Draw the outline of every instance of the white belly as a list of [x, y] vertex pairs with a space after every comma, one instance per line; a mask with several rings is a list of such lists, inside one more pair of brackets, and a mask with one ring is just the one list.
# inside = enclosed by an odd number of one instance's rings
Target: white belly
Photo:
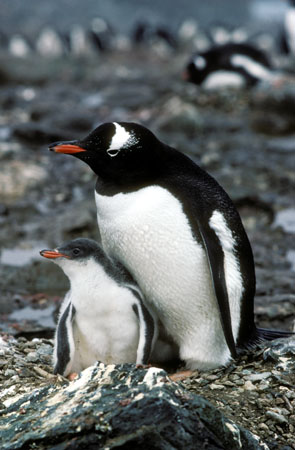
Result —
[[285, 25], [287, 42], [291, 53], [295, 56], [295, 7], [291, 8], [290, 9], [286, 15], [285, 20]]
[[[122, 288], [115, 291], [113, 296], [106, 292], [105, 296], [99, 296], [99, 286], [96, 297], [88, 298], [89, 306], [85, 303], [85, 296], [79, 296], [73, 326], [73, 334], [75, 345], [75, 353], [72, 371], [79, 371], [93, 364], [97, 361], [101, 361], [106, 364], [135, 363], [136, 359], [139, 334], [139, 326], [138, 321], [132, 309], [134, 299], [129, 290]], [[76, 298], [72, 298], [72, 302], [75, 307], [75, 302]], [[104, 308], [102, 305], [104, 300], [106, 304]]]
[[213, 72], [207, 76], [202, 85], [206, 89], [211, 90], [229, 87], [238, 88], [245, 86], [245, 78], [241, 74], [231, 71], [221, 70]]
[[[103, 246], [108, 253], [121, 261], [130, 271], [136, 279], [146, 298], [155, 308], [167, 331], [174, 339], [180, 347], [180, 356], [187, 362], [187, 366], [202, 368], [216, 367], [227, 362], [230, 356], [224, 338], [205, 251], [193, 237], [189, 223], [178, 200], [166, 190], [158, 186], [151, 186], [129, 194], [118, 194], [112, 197], [108, 197], [95, 194], [97, 207], [98, 220]], [[235, 329], [234, 336], [238, 333]]]

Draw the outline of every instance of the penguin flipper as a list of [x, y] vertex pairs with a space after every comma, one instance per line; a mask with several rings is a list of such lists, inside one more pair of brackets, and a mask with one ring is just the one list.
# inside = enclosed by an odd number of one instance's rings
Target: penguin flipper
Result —
[[156, 319], [146, 306], [144, 303], [141, 293], [134, 287], [130, 287], [137, 298], [138, 302], [134, 303], [132, 307], [138, 319], [139, 323], [139, 340], [137, 350], [136, 364], [143, 365], [148, 364], [156, 339], [158, 335], [158, 328]]
[[59, 318], [55, 335], [54, 350], [54, 374], [60, 374], [66, 376], [70, 371], [73, 362], [75, 349], [72, 324], [75, 314], [75, 309], [71, 302], [68, 301]]
[[220, 242], [213, 229], [211, 229], [209, 225], [204, 219], [203, 223], [198, 222], [198, 226], [206, 253], [209, 267], [214, 289], [218, 304], [221, 321], [222, 326], [226, 342], [233, 358], [237, 358], [237, 352], [232, 330], [231, 317], [228, 295], [224, 269], [224, 253]]

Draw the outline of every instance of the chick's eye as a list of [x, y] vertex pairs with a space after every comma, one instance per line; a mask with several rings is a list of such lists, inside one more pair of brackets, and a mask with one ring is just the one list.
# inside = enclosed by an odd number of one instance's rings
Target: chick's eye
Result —
[[78, 255], [80, 253], [80, 249], [76, 248], [74, 250], [73, 248], [73, 253], [74, 255]]

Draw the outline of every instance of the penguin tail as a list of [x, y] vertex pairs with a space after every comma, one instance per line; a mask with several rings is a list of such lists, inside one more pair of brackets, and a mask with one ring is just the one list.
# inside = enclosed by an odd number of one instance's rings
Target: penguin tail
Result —
[[275, 330], [260, 328], [255, 327], [252, 332], [248, 340], [240, 345], [238, 345], [238, 354], [242, 353], [243, 351], [252, 350], [264, 342], [273, 340], [281, 338], [295, 337], [295, 332], [286, 331], [280, 330]]
[[295, 336], [294, 332], [285, 331], [281, 330], [274, 330], [262, 328], [257, 328], [257, 339], [261, 342], [265, 341], [269, 341], [280, 338], [286, 338], [290, 337]]

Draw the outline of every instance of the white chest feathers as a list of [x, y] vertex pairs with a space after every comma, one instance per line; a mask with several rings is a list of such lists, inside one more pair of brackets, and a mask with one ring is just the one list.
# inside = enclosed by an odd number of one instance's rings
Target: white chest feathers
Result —
[[[180, 355], [187, 363], [187, 367], [200, 368], [209, 368], [224, 364], [230, 359], [229, 352], [224, 339], [217, 303], [214, 292], [207, 258], [203, 247], [194, 237], [188, 220], [183, 211], [181, 203], [167, 190], [158, 186], [151, 186], [129, 194], [118, 194], [111, 197], [102, 196], [96, 193], [97, 216], [103, 245], [107, 253], [117, 258], [130, 270], [150, 304], [155, 308], [167, 331], [180, 346]], [[240, 321], [240, 305], [242, 285], [238, 262], [227, 247], [225, 254], [225, 274], [228, 287], [230, 305], [232, 310], [232, 324], [234, 337], [236, 338]], [[224, 235], [224, 241], [220, 244], [228, 247], [231, 233], [225, 222], [216, 220], [216, 215], [213, 219], [212, 226], [219, 238]]]
[[246, 81], [244, 76], [236, 72], [228, 70], [218, 70], [209, 74], [201, 85], [206, 89], [211, 90], [223, 88], [231, 88], [229, 87], [237, 88], [245, 87]]
[[94, 260], [90, 259], [86, 264], [81, 263], [72, 274], [73, 264], [64, 259], [61, 265], [65, 273], [69, 276], [71, 283], [71, 288], [65, 300], [66, 303], [70, 302], [74, 308], [74, 314], [71, 328], [67, 323], [67, 332], [71, 350], [71, 361], [69, 367], [71, 371], [78, 372], [99, 360], [107, 364], [114, 363], [136, 362], [139, 336], [139, 323], [132, 306], [138, 301], [127, 287], [121, 286], [106, 273], [102, 266], [98, 265]]
[[285, 18], [285, 27], [287, 43], [289, 48], [290, 53], [295, 56], [295, 7], [293, 7], [288, 10], [286, 15]]

